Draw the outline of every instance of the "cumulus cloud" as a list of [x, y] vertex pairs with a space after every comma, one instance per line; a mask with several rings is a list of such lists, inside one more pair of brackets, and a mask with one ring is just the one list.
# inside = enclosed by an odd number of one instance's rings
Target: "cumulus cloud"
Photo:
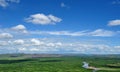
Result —
[[24, 40], [20, 39], [16, 40], [13, 42], [15, 45], [20, 45], [24, 44]]
[[46, 44], [47, 46], [54, 47], [56, 45], [53, 43], [50, 43]]
[[21, 24], [18, 25], [11, 28], [12, 30], [24, 33], [28, 33], [28, 31], [27, 31], [25, 26]]
[[14, 30], [19, 30], [17, 31], [21, 30], [25, 30], [26, 29], [24, 25], [20, 24], [21, 25], [18, 25], [14, 27], [11, 28]]
[[5, 39], [8, 38], [6, 39], [13, 38], [13, 35], [9, 33], [0, 33], [0, 37], [1, 39]]
[[[117, 35], [118, 31], [113, 31], [101, 29], [97, 29], [92, 31], [91, 30], [77, 31], [76, 32], [70, 31], [28, 31], [30, 36], [24, 36], [21, 32], [22, 31], [26, 30], [26, 28], [25, 26], [20, 24], [20, 25], [15, 26], [10, 28], [11, 29], [0, 29], [0, 50], [1, 50], [6, 53], [8, 51], [12, 53], [16, 52], [16, 51], [20, 52], [29, 53], [60, 53], [58, 52], [67, 53], [98, 53], [96, 54], [105, 53], [119, 53], [120, 51], [120, 46], [113, 46], [107, 45], [108, 43], [107, 41], [103, 42], [105, 41], [101, 40], [102, 38], [99, 39], [99, 37], [108, 37]], [[65, 37], [66, 36], [79, 36], [88, 37], [89, 35], [90, 40], [95, 37], [96, 38], [97, 38], [102, 41], [90, 41], [85, 39], [84, 41], [80, 41], [77, 37], [71, 37], [73, 38]], [[44, 35], [50, 36], [50, 38], [42, 38], [41, 36]], [[19, 33], [21, 33], [21, 36], [20, 37], [16, 37], [20, 35]], [[51, 37], [50, 35], [56, 35]], [[38, 36], [39, 36], [41, 37], [39, 39]], [[15, 31], [19, 31], [17, 33]], [[13, 39], [8, 39], [11, 38]], [[14, 34], [14, 38], [13, 36]], [[58, 38], [55, 38], [56, 37]]]
[[21, 1], [19, 0], [0, 0], [0, 5], [1, 7], [5, 7], [9, 6], [9, 3], [19, 3]]
[[39, 45], [44, 44], [44, 43], [37, 39], [33, 38], [32, 40], [31, 38], [31, 42], [34, 44], [32, 45]]
[[34, 14], [29, 16], [29, 17], [25, 19], [25, 21], [30, 23], [42, 25], [55, 24], [58, 22], [61, 22], [62, 20], [62, 19], [57, 17], [50, 14], [51, 15], [47, 15], [39, 13], [38, 14]]
[[62, 46], [62, 43], [60, 42], [54, 43], [58, 46]]
[[105, 44], [95, 43], [97, 44], [88, 43], [84, 43], [77, 41], [74, 42], [70, 40], [66, 42], [63, 39], [63, 42], [59, 41], [62, 39], [58, 40], [53, 38], [54, 39], [49, 38], [51, 39], [48, 38], [44, 40], [42, 39], [31, 38], [33, 39], [28, 39], [22, 40], [24, 39], [11, 40], [11, 44], [10, 42], [11, 45], [8, 45], [8, 41], [0, 41], [0, 48], [3, 48], [3, 52], [5, 50], [6, 52], [6, 49], [12, 52], [16, 52], [16, 50], [20, 52], [29, 53], [57, 53], [62, 51], [62, 53], [83, 53], [87, 54], [85, 53], [90, 54], [88, 53], [93, 54], [101, 54], [112, 53], [110, 52], [115, 53], [119, 53], [120, 51], [120, 46], [110, 46]]
[[120, 20], [118, 18], [117, 20], [113, 20], [109, 21], [108, 25], [111, 26], [116, 26], [120, 25]]
[[33, 48], [29, 49], [29, 51], [39, 51], [39, 49], [37, 48]]
[[22, 47], [24, 48], [19, 48], [19, 51], [26, 51], [28, 49], [26, 48]]

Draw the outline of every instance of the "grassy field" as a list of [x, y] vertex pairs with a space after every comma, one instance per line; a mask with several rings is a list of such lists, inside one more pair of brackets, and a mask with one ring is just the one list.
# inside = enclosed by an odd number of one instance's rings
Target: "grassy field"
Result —
[[116, 56], [107, 56], [109, 57], [105, 56], [69, 56], [53, 57], [47, 57], [33, 58], [29, 56], [31, 55], [21, 55], [17, 57], [12, 57], [9, 55], [0, 55], [0, 72], [92, 72], [92, 70], [83, 68], [82, 66], [83, 61], [85, 61], [89, 63], [91, 67], [92, 66], [99, 68], [100, 68], [100, 70], [96, 72], [120, 72], [120, 58]]

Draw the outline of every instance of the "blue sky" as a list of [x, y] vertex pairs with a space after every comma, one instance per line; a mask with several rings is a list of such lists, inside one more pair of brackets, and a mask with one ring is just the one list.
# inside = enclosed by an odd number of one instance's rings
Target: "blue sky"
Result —
[[13, 53], [17, 52], [28, 53], [74, 53], [95, 54], [116, 54], [120, 53], [120, 5], [120, 1], [118, 0], [28, 0], [30, 1], [24, 0], [0, 0], [0, 53]]

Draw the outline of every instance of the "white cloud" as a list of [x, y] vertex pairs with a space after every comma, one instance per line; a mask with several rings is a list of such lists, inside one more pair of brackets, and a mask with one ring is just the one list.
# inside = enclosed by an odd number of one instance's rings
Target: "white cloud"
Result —
[[116, 26], [120, 25], [120, 20], [118, 18], [117, 20], [113, 20], [109, 21], [108, 25], [111, 26]]
[[119, 49], [120, 49], [120, 46], [114, 46], [114, 48]]
[[84, 36], [86, 31], [73, 32], [67, 31], [32, 31], [31, 34], [38, 34], [43, 35], [41, 34], [46, 35], [57, 35], [60, 36], [58, 35], [69, 36]]
[[19, 0], [0, 0], [0, 5], [1, 7], [5, 7], [9, 6], [10, 1], [12, 3], [19, 3], [21, 1]]
[[56, 24], [57, 22], [61, 22], [62, 19], [61, 19], [50, 14], [51, 15], [39, 14], [41, 13], [38, 14], [30, 15], [30, 17], [26, 18], [25, 21], [28, 22], [35, 24], [44, 25], [52, 24]]
[[13, 35], [9, 33], [0, 33], [0, 38], [3, 39], [7, 39], [5, 38], [9, 39], [7, 38], [13, 38]]
[[0, 0], [0, 6], [4, 7], [8, 6], [8, 2], [7, 4], [6, 0]]
[[44, 44], [44, 43], [37, 39], [33, 38], [32, 40], [31, 38], [31, 42], [34, 44], [32, 45], [40, 45]]
[[8, 45], [8, 42], [6, 41], [0, 41], [0, 46], [4, 46]]
[[56, 45], [58, 46], [62, 46], [62, 43], [61, 42], [57, 42]]
[[24, 44], [24, 40], [20, 39], [16, 40], [13, 42], [15, 45], [20, 45]]
[[61, 35], [74, 36], [83, 36], [84, 35], [83, 31], [78, 32], [74, 32], [64, 31], [57, 31], [59, 32], [55, 31], [57, 32], [48, 32], [49, 34], [56, 35]]
[[48, 14], [48, 18], [52, 21], [50, 22], [53, 23], [53, 24], [57, 22], [61, 22], [62, 19], [61, 19], [50, 14], [49, 16]]
[[29, 51], [39, 51], [39, 49], [37, 48], [33, 48], [29, 49]]
[[11, 28], [12, 30], [24, 33], [28, 33], [28, 31], [27, 31], [25, 26], [21, 24], [18, 25]]
[[31, 34], [35, 34], [46, 35], [56, 35], [61, 36], [59, 35], [68, 36], [95, 36], [104, 37], [108, 37], [113, 36], [118, 34], [120, 32], [116, 32], [102, 29], [96, 29], [98, 30], [90, 31], [87, 30], [83, 31], [72, 32], [68, 31], [35, 31], [33, 32], [32, 30]]
[[14, 30], [19, 30], [17, 31], [21, 30], [25, 30], [26, 28], [24, 25], [20, 24], [14, 27], [11, 28]]
[[19, 51], [26, 51], [28, 49], [26, 48], [22, 47], [24, 48], [19, 48]]
[[91, 36], [101, 36], [101, 37], [114, 36], [115, 34], [115, 32], [106, 30], [100, 29], [98, 29], [94, 31], [89, 33]]
[[56, 46], [55, 45], [54, 43], [48, 43], [45, 45], [52, 47]]
[[[31, 53], [59, 53], [57, 52], [66, 53], [81, 53], [90, 54], [88, 53], [94, 54], [92, 53], [100, 54], [113, 53], [119, 53], [120, 51], [120, 46], [110, 46], [103, 43], [104, 44], [96, 44], [98, 43], [94, 44], [96, 43], [92, 44], [90, 41], [90, 43], [86, 43], [78, 41], [73, 42], [71, 39], [66, 42], [65, 42], [63, 38], [63, 42], [59, 41], [62, 39], [59, 40], [58, 38], [58, 40], [54, 38], [53, 39], [49, 38], [48, 38], [44, 40], [40, 38], [41, 39], [32, 38], [34, 39], [28, 39], [22, 40], [24, 39], [11, 40], [12, 43], [9, 43], [10, 44], [12, 45], [8, 45], [8, 42], [9, 41], [0, 41], [0, 43], [4, 43], [2, 44], [0, 44], [0, 49], [2, 49], [4, 51], [8, 50], [12, 52], [16, 52], [17, 49], [18, 52]], [[40, 43], [41, 41], [42, 43], [42, 44]]]
[[[0, 40], [0, 50], [4, 52], [5, 54], [7, 51], [7, 50], [12, 53], [16, 52], [16, 51], [20, 52], [29, 53], [69, 53], [67, 52], [72, 53], [100, 53], [119, 53], [120, 51], [120, 46], [111, 46], [106, 44], [110, 44], [105, 40], [103, 41], [104, 38], [103, 39], [101, 38], [99, 39], [99, 37], [104, 37], [114, 36], [118, 34], [116, 33], [119, 33], [119, 31], [112, 31], [101, 29], [97, 29], [92, 31], [88, 30], [74, 32], [70, 31], [27, 31], [30, 33], [29, 36], [25, 36], [22, 34], [17, 34], [20, 32], [14, 32], [17, 31], [21, 31], [26, 30], [26, 27], [23, 25], [18, 25], [8, 29], [0, 29], [0, 38], [4, 38]], [[67, 36], [79, 36], [88, 37], [91, 39], [86, 40], [86, 38], [82, 40], [83, 39], [79, 39], [76, 37], [64, 37]], [[94, 39], [94, 37], [100, 40], [102, 41], [98, 41], [94, 40], [90, 41], [92, 39]], [[47, 35], [48, 37], [48, 38], [46, 38], [43, 36], [44, 38], [41, 37], [42, 35]], [[9, 33], [14, 35], [14, 37], [9, 35]], [[7, 38], [13, 38], [11, 39], [5, 39]], [[51, 36], [49, 35], [55, 35], [56, 36]], [[49, 39], [49, 36], [51, 37]], [[37, 37], [39, 36], [40, 38]], [[98, 37], [95, 37], [96, 36]]]
[[66, 4], [62, 2], [60, 5], [62, 8], [70, 8], [70, 7], [66, 5]]

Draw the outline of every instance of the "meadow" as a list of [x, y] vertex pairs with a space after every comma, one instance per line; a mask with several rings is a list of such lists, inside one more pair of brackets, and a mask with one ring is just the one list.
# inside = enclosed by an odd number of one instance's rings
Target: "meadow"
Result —
[[93, 66], [102, 69], [95, 72], [120, 72], [120, 59], [119, 55], [115, 55], [103, 56], [96, 55], [86, 56], [82, 55], [78, 56], [80, 55], [69, 56], [65, 55], [58, 57], [36, 57], [34, 58], [30, 55], [21, 55], [16, 57], [12, 57], [8, 54], [9, 55], [0, 55], [0, 72], [93, 72], [93, 70], [83, 68], [82, 66], [84, 61], [88, 62], [91, 65], [89, 66]]

